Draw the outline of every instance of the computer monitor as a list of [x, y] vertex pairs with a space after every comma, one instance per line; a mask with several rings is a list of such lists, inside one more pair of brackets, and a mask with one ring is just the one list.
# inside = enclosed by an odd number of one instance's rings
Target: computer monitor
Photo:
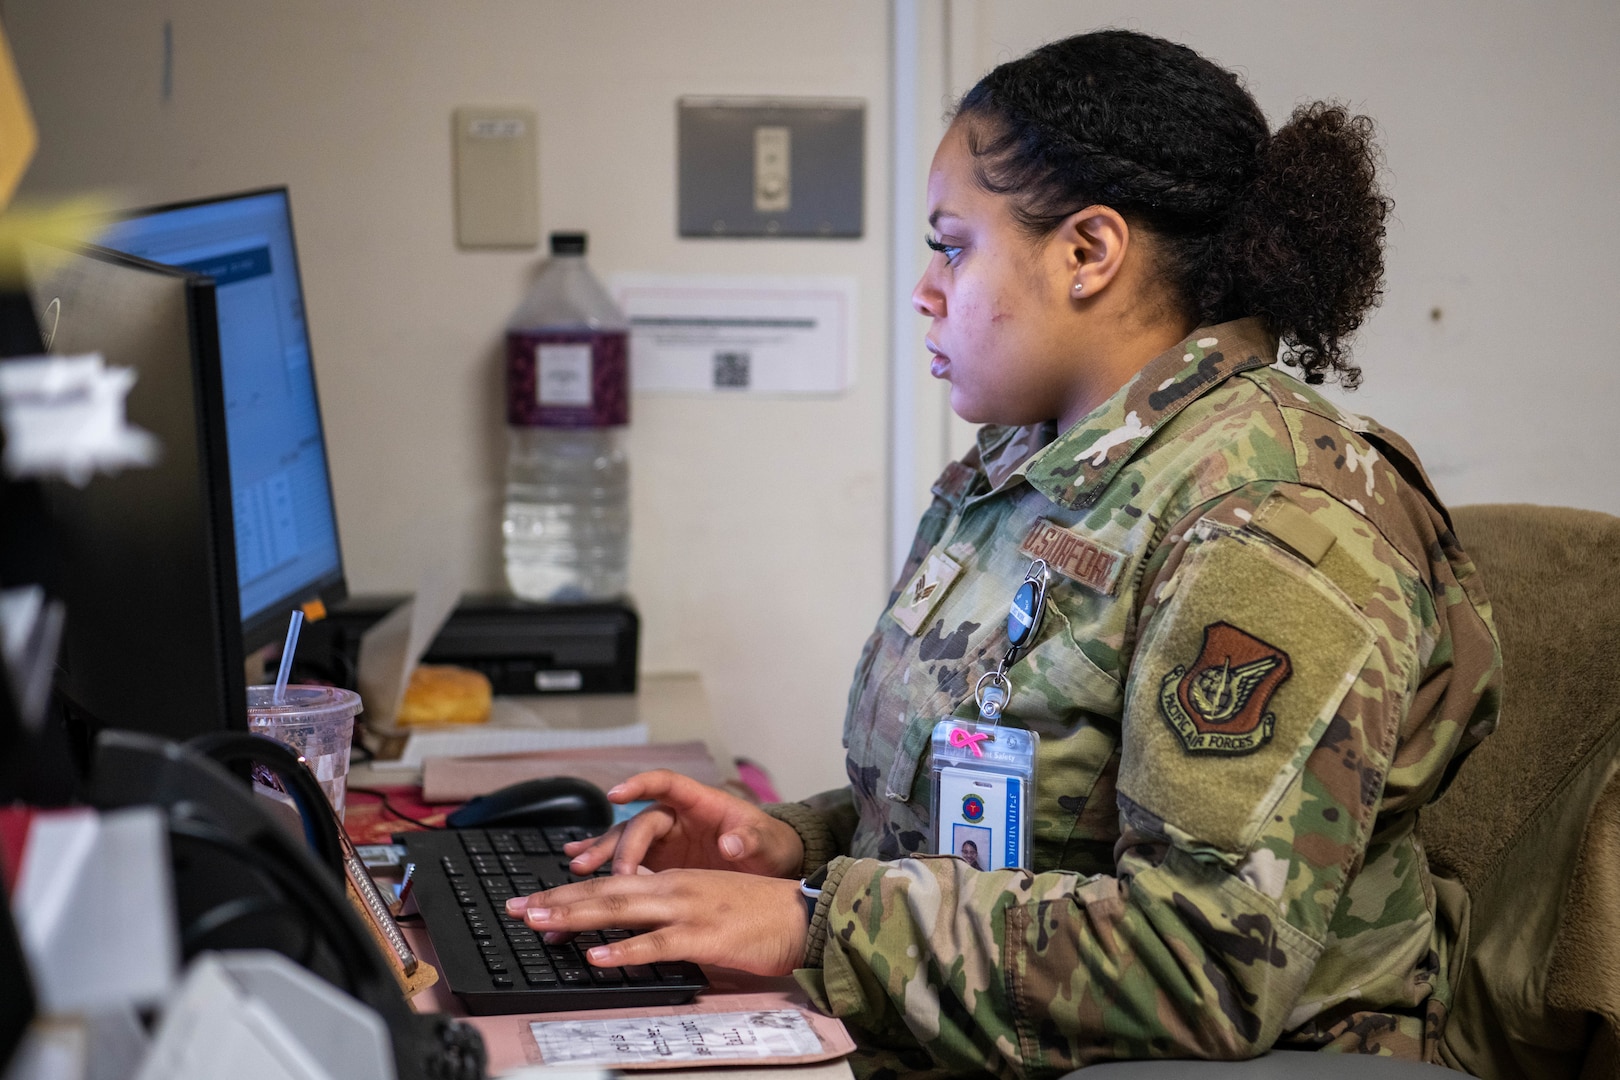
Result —
[[96, 476], [81, 488], [56, 480], [44, 486], [49, 515], [60, 549], [58, 569], [66, 613], [56, 686], [58, 698], [82, 735], [107, 727], [131, 728], [175, 738], [246, 725], [245, 683], [230, 488], [226, 456], [224, 390], [220, 380], [215, 286], [207, 277], [96, 247], [74, 252], [35, 250], [30, 261], [30, 295], [53, 352], [67, 356], [98, 351], [111, 366], [133, 369], [137, 377], [125, 403], [128, 421], [158, 436], [162, 456], [155, 466]]
[[243, 644], [248, 652], [282, 637], [290, 610], [316, 597], [329, 603], [345, 595], [343, 568], [287, 189], [274, 188], [133, 212], [100, 237], [102, 245], [151, 261], [206, 274], [214, 280], [217, 300], [220, 363], [223, 372], [226, 438]]

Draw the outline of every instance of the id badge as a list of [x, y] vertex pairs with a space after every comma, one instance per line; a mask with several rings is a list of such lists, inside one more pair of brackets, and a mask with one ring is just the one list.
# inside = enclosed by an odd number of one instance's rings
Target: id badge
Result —
[[932, 738], [932, 792], [935, 853], [959, 856], [977, 869], [992, 870], [1029, 866], [1029, 801], [1033, 794], [1035, 760], [1040, 736], [1034, 732], [972, 721], [949, 719], [936, 723]]

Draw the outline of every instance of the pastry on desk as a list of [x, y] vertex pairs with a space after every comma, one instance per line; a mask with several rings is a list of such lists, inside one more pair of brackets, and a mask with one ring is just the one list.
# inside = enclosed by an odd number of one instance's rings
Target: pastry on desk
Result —
[[415, 726], [483, 723], [489, 719], [492, 703], [492, 687], [489, 679], [481, 672], [455, 666], [422, 664], [413, 671], [395, 720], [397, 726]]

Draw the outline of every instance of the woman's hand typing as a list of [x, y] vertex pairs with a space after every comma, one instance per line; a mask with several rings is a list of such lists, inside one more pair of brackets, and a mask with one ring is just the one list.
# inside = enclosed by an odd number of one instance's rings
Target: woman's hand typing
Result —
[[611, 967], [680, 960], [716, 965], [764, 975], [783, 975], [804, 963], [808, 920], [797, 882], [726, 871], [676, 869], [658, 873], [602, 877], [507, 901], [506, 914], [524, 919], [528, 926], [549, 936], [612, 928], [639, 929], [647, 932], [589, 949], [587, 957], [594, 966]]
[[724, 870], [769, 877], [797, 877], [803, 858], [803, 845], [794, 829], [742, 799], [668, 770], [655, 770], [633, 776], [607, 793], [616, 805], [648, 800], [656, 804], [597, 838], [570, 843], [564, 850], [572, 858], [570, 870], [584, 877], [610, 861], [615, 875], [631, 875], [643, 866], [654, 871], [678, 868]]

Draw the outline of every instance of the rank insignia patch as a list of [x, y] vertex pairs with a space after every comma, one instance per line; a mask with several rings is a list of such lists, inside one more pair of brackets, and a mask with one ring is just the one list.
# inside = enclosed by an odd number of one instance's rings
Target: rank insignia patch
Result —
[[960, 565], [942, 553], [936, 552], [931, 554], [903, 588], [888, 614], [910, 634], [915, 636], [937, 606], [961, 571]]
[[1276, 715], [1266, 710], [1273, 694], [1292, 674], [1289, 654], [1227, 623], [1219, 622], [1205, 626], [1202, 651], [1191, 666], [1175, 665], [1162, 681], [1158, 700], [1164, 716], [1190, 753], [1243, 754], [1255, 751], [1271, 739], [1276, 723]]

